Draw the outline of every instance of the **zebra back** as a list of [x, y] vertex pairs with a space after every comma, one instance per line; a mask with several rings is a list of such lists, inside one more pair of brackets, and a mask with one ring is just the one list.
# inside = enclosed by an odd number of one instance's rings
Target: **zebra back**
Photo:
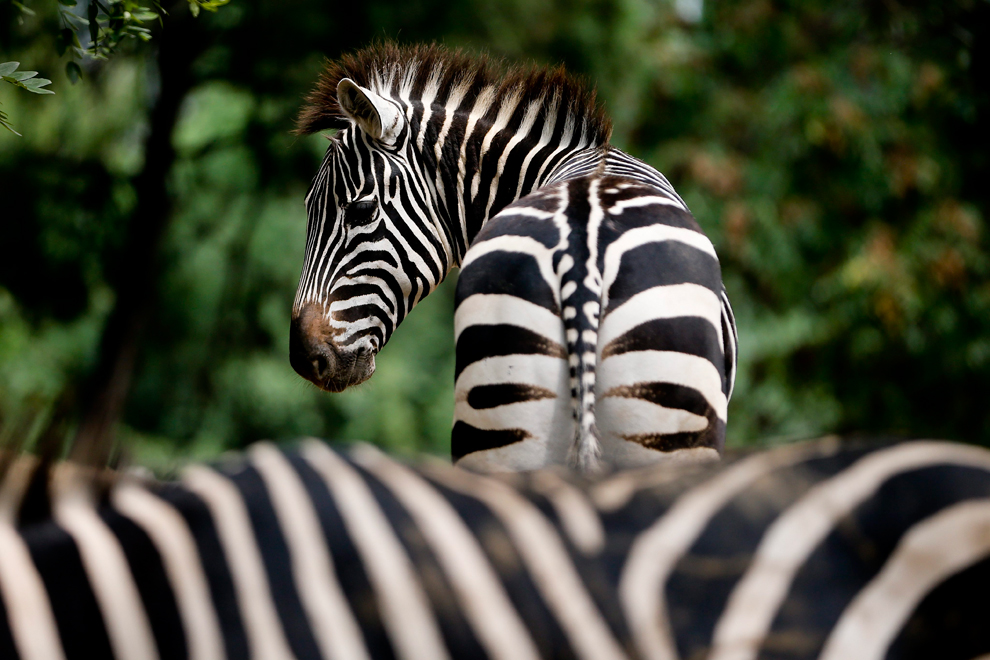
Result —
[[499, 477], [474, 475], [438, 462], [409, 467], [363, 445], [341, 454], [314, 440], [286, 453], [267, 443], [211, 467], [191, 465], [176, 482], [158, 483], [120, 475], [104, 489], [93, 488], [93, 475], [68, 464], [49, 472], [50, 513], [21, 519], [35, 465], [22, 459], [4, 476], [0, 493], [0, 657], [21, 658], [603, 658], [971, 658], [990, 651], [986, 592], [990, 576], [990, 451], [951, 443], [923, 442], [886, 446], [848, 446], [829, 440], [726, 459], [722, 465], [673, 470], [664, 465], [590, 480], [553, 469]]

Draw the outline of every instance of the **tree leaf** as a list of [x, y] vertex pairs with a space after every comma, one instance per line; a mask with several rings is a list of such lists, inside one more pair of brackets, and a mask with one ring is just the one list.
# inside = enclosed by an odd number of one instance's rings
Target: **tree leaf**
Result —
[[51, 84], [51, 80], [40, 78], [34, 78], [24, 82], [24, 87], [29, 91], [38, 94], [54, 94], [54, 91], [47, 89], [42, 89], [42, 87]]
[[140, 8], [130, 13], [133, 19], [141, 22], [157, 20], [159, 15], [152, 11], [142, 8]]
[[36, 71], [15, 71], [10, 74], [9, 77], [15, 80], [20, 81], [24, 81], [37, 76], [38, 72]]
[[82, 77], [82, 71], [79, 65], [74, 60], [67, 63], [65, 68], [66, 74], [72, 84], [76, 84]]
[[16, 135], [21, 136], [20, 132], [17, 132], [9, 122], [8, 117], [3, 111], [0, 111], [0, 126], [4, 126], [3, 127]]
[[9, 75], [15, 71], [18, 67], [20, 63], [12, 61], [10, 62], [0, 63], [0, 77], [4, 77]]

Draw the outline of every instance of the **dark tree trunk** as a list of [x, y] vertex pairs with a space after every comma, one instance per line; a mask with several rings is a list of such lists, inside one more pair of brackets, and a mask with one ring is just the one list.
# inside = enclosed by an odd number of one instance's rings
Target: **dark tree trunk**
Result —
[[129, 223], [119, 256], [106, 274], [116, 293], [115, 304], [103, 332], [98, 361], [81, 396], [82, 418], [75, 437], [72, 451], [74, 459], [104, 463], [109, 455], [116, 425], [122, 416], [129, 390], [143, 332], [148, 323], [156, 299], [160, 244], [171, 215], [172, 200], [167, 189], [167, 178], [175, 159], [172, 137], [180, 105], [193, 83], [189, 66], [203, 48], [203, 42], [186, 7], [174, 6], [166, 19], [164, 27], [156, 37], [160, 89], [150, 116], [150, 131], [145, 146], [145, 161], [143, 169], [134, 182], [137, 204]]

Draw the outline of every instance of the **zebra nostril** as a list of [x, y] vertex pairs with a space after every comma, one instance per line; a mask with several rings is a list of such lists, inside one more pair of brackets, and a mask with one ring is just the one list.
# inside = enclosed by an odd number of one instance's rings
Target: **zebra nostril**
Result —
[[312, 363], [316, 377], [322, 380], [327, 376], [329, 369], [329, 362], [326, 356], [321, 354], [318, 354], [312, 358]]

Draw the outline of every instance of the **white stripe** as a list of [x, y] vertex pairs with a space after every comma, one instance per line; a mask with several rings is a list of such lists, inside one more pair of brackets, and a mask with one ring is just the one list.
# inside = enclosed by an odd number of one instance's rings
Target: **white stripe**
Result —
[[14, 460], [0, 480], [0, 591], [10, 631], [21, 660], [65, 660], [55, 619], [44, 583], [31, 557], [28, 547], [15, 528], [17, 513], [37, 463], [33, 457], [23, 457]]
[[610, 211], [613, 214], [620, 214], [627, 209], [656, 205], [662, 205], [673, 206], [680, 209], [682, 207], [680, 203], [667, 197], [655, 196], [641, 196], [635, 198], [617, 201]]
[[777, 611], [784, 600], [795, 573], [839, 520], [876, 492], [883, 482], [900, 473], [938, 464], [953, 464], [990, 468], [990, 452], [984, 449], [936, 442], [918, 442], [905, 444], [869, 454], [841, 473], [811, 489], [773, 523], [764, 536], [748, 570], [737, 584], [715, 629], [710, 660], [747, 660], [755, 658]]
[[37, 464], [35, 457], [27, 456], [15, 459], [0, 480], [0, 591], [12, 637], [21, 660], [65, 660], [55, 619], [44, 583], [31, 557], [28, 547], [15, 528], [17, 513]]
[[459, 304], [455, 313], [455, 342], [465, 328], [477, 325], [510, 324], [524, 328], [563, 346], [565, 342], [563, 323], [557, 315], [545, 308], [518, 297], [506, 294], [473, 294]]
[[265, 483], [290, 552], [292, 571], [296, 587], [306, 611], [311, 629], [324, 657], [334, 660], [364, 659], [369, 657], [361, 632], [334, 572], [333, 561], [319, 522], [313, 503], [295, 471], [281, 452], [269, 443], [260, 442], [253, 445], [249, 451], [252, 464], [258, 471]]
[[113, 489], [110, 502], [121, 514], [129, 518], [147, 534], [158, 551], [175, 598], [185, 632], [190, 660], [207, 660], [225, 658], [225, 652], [219, 623], [195, 541], [184, 519], [173, 507], [135, 484], [124, 482]]
[[706, 400], [721, 420], [726, 420], [727, 402], [722, 389], [722, 379], [714, 365], [706, 359], [683, 353], [668, 351], [635, 351], [607, 357], [599, 368], [598, 389], [602, 397], [607, 396], [610, 389], [634, 385], [643, 382], [660, 382], [676, 384], [697, 390]]
[[463, 608], [463, 612], [490, 657], [511, 660], [537, 659], [539, 651], [477, 540], [449, 502], [424, 480], [409, 469], [393, 461], [372, 447], [365, 445], [355, 449], [354, 457], [389, 489], [409, 512], [449, 578]]
[[345, 525], [359, 552], [380, 605], [382, 622], [399, 657], [404, 659], [439, 660], [449, 657], [429, 600], [402, 545], [367, 485], [352, 467], [319, 441], [311, 440], [302, 445], [301, 454], [323, 478], [335, 500]]
[[75, 541], [84, 568], [97, 601], [115, 657], [131, 660], [157, 660], [158, 655], [149, 621], [124, 552], [118, 540], [96, 512], [88, 488], [91, 476], [73, 465], [63, 464], [58, 467], [54, 483], [58, 484], [53, 509], [53, 518]]
[[708, 321], [716, 331], [719, 341], [719, 350], [722, 344], [722, 328], [721, 324], [722, 310], [720, 298], [709, 289], [700, 285], [688, 283], [653, 287], [634, 295], [621, 305], [608, 313], [603, 319], [599, 333], [599, 346], [603, 349], [612, 341], [643, 323], [653, 320], [687, 317], [697, 317]]
[[[818, 454], [834, 453], [839, 447], [836, 441], [798, 445], [754, 455], [738, 462], [706, 482], [690, 490], [674, 503], [665, 515], [638, 536], [630, 548], [618, 585], [619, 598], [635, 642], [643, 658], [650, 660], [675, 660], [678, 656], [669, 624], [665, 592], [666, 582], [680, 558], [687, 552], [704, 530], [710, 521], [727, 502], [760, 479], [780, 468], [797, 463]], [[621, 477], [595, 487], [593, 496], [611, 510], [628, 501], [633, 483]], [[614, 500], [618, 500], [618, 506], [611, 506]]]
[[508, 485], [495, 479], [469, 473], [456, 468], [427, 466], [428, 474], [447, 487], [484, 502], [505, 527], [536, 585], [550, 610], [556, 618], [578, 657], [590, 660], [627, 657], [612, 633], [582, 582], [560, 537], [539, 510]]
[[[543, 105], [543, 97], [529, 103], [520, 125], [503, 149], [496, 167], [496, 179], [491, 188], [488, 201], [485, 210], [485, 218], [489, 217], [494, 200], [498, 181], [504, 171], [505, 164], [515, 148], [526, 138], [531, 138], [530, 134]], [[517, 192], [522, 183], [522, 172], [517, 172], [520, 178], [517, 187]], [[527, 154], [526, 159], [532, 156]]]
[[238, 490], [230, 480], [208, 467], [193, 465], [183, 470], [181, 483], [203, 500], [210, 512], [229, 567], [248, 642], [251, 657], [261, 660], [279, 660], [293, 657], [281, 626], [270, 589], [267, 576], [245, 504]]
[[5, 520], [0, 520], [0, 592], [6, 612], [7, 621], [19, 655], [22, 660], [61, 660], [65, 657], [50, 602], [41, 577], [32, 561], [28, 548], [13, 526]]
[[[887, 654], [888, 648], [922, 599], [945, 579], [990, 555], [990, 499], [963, 502], [943, 510], [912, 527], [904, 535], [878, 575], [858, 593], [845, 610], [825, 643], [819, 660], [882, 660]], [[985, 598], [987, 594], [982, 586], [970, 585], [973, 598]]]
[[[558, 116], [560, 97], [559, 93], [552, 97], [542, 114], [543, 122], [540, 138], [538, 142], [530, 148], [521, 165], [515, 198], [520, 198], [523, 194], [523, 187], [532, 159], [546, 146], [550, 143]], [[534, 189], [542, 185], [539, 175], [546, 164], [547, 159], [540, 164], [540, 168], [534, 183]]]
[[550, 469], [533, 472], [532, 483], [535, 489], [546, 497], [554, 509], [563, 529], [572, 542], [583, 554], [590, 556], [600, 553], [605, 545], [605, 533], [600, 517], [583, 491], [570, 484]]

